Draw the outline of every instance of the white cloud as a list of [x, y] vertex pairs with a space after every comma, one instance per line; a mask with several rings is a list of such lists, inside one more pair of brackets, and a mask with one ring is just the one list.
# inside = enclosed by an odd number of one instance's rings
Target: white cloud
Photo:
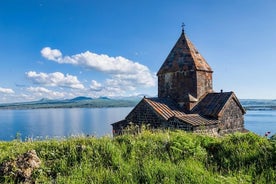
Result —
[[4, 88], [0, 87], [0, 93], [11, 94], [15, 93], [13, 90], [13, 89], [8, 88]]
[[31, 80], [32, 80], [33, 83], [48, 86], [54, 86], [71, 88], [78, 89], [84, 89], [84, 87], [82, 83], [78, 80], [76, 76], [73, 76], [68, 74], [64, 75], [64, 74], [59, 72], [49, 73], [42, 73], [44, 72], [38, 73], [34, 71], [28, 71], [30, 72], [26, 72], [27, 78]]
[[109, 84], [108, 80], [107, 80], [102, 84], [94, 80], [92, 80], [90, 86], [90, 92], [93, 92], [89, 95], [92, 96], [96, 97], [103, 96], [115, 96], [119, 94], [121, 94], [125, 92], [126, 91], [122, 90], [120, 86], [123, 86], [116, 83]]
[[26, 89], [28, 91], [34, 94], [33, 95], [33, 96], [47, 98], [55, 99], [57, 98], [61, 98], [65, 97], [65, 93], [54, 91], [47, 89], [43, 87], [30, 87]]
[[98, 81], [92, 80], [90, 86], [90, 91], [92, 92], [91, 96], [125, 96], [130, 94], [134, 94], [137, 89], [135, 85], [137, 83], [133, 83], [130, 81], [126, 80], [122, 80], [119, 78], [114, 78], [110, 79], [106, 79], [103, 84], [96, 82]]
[[28, 90], [26, 91], [34, 92], [45, 93], [49, 93], [52, 91], [42, 87], [30, 87], [26, 89]]
[[147, 66], [141, 64], [127, 59], [121, 56], [115, 57], [111, 57], [107, 55], [101, 54], [101, 55], [87, 51], [83, 53], [77, 54], [75, 55], [62, 57], [62, 53], [56, 49], [51, 49], [50, 47], [46, 47], [41, 50], [42, 56], [49, 60], [51, 60], [61, 64], [70, 64], [96, 70], [110, 75], [110, 79], [107, 79], [106, 84], [110, 85], [113, 84], [111, 87], [114, 87], [114, 84], [121, 85], [115, 87], [121, 87], [119, 86], [126, 85], [122, 88], [134, 90], [139, 86], [146, 87], [152, 87], [156, 85], [156, 76], [151, 72]]
[[50, 47], [46, 47], [42, 49], [41, 52], [42, 56], [50, 60], [57, 60], [62, 57], [62, 54], [59, 50], [55, 49], [51, 49]]
[[90, 89], [93, 91], [101, 91], [103, 89], [102, 84], [101, 84], [94, 80], [92, 80], [90, 85]]

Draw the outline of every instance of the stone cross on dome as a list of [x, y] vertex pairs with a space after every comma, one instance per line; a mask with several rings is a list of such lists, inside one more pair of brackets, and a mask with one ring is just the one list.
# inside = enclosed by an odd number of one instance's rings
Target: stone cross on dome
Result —
[[184, 33], [184, 29], [185, 25], [183, 22], [181, 26], [182, 28], [182, 33]]

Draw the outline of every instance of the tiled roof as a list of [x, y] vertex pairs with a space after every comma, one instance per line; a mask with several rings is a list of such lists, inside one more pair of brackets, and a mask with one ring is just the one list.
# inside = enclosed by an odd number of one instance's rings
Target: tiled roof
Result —
[[143, 100], [151, 106], [154, 110], [156, 112], [160, 115], [165, 119], [168, 120], [170, 117], [175, 116], [182, 116], [186, 114], [179, 108], [177, 103], [176, 103], [170, 99], [166, 98], [144, 98]]
[[242, 110], [244, 113], [244, 110], [236, 98], [236, 97], [233, 92], [223, 92], [221, 93], [209, 93], [192, 109], [192, 113], [194, 113], [199, 114], [203, 116], [207, 116], [217, 118], [219, 114], [229, 99], [232, 97], [235, 99]]
[[185, 114], [187, 115], [179, 116], [178, 116], [173, 117], [179, 119], [179, 120], [192, 125], [195, 126], [208, 125], [217, 124], [218, 122], [218, 120], [212, 119], [207, 119], [197, 114]]
[[[172, 118], [176, 118], [181, 121], [192, 125], [193, 126], [210, 125], [219, 123], [218, 117], [220, 113], [222, 113], [225, 106], [229, 99], [233, 98], [244, 113], [245, 112], [238, 100], [233, 92], [224, 92], [220, 93], [208, 93], [192, 110], [188, 115], [179, 107], [177, 103], [172, 100], [168, 98], [143, 98], [140, 103], [145, 103], [149, 105], [152, 109], [152, 110], [158, 114], [166, 120], [168, 120]], [[125, 123], [123, 119], [123, 121], [117, 122], [112, 125], [119, 123]]]
[[190, 40], [187, 37], [183, 32], [180, 37], [171, 51], [161, 67], [158, 72], [158, 74], [170, 72], [182, 71], [191, 70], [197, 70], [213, 72], [211, 68], [206, 61], [197, 50]]

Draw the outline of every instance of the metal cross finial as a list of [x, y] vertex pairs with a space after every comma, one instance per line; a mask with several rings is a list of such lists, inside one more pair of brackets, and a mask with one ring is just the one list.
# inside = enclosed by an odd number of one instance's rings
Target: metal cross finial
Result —
[[185, 25], [183, 22], [181, 26], [182, 28], [182, 33], [184, 33], [184, 29]]

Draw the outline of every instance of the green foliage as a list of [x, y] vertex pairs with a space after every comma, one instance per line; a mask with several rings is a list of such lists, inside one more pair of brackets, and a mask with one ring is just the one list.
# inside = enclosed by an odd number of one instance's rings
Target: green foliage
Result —
[[270, 142], [265, 138], [259, 137], [258, 135], [251, 133], [246, 134], [236, 134], [230, 135], [224, 138], [223, 141], [211, 144], [207, 148], [210, 155], [208, 161], [212, 164], [216, 164], [218, 171], [225, 172], [237, 172], [245, 169], [248, 171], [253, 172], [252, 174], [257, 176], [268, 168], [273, 168], [275, 165], [275, 160], [273, 160], [273, 150], [275, 150]]
[[[64, 140], [49, 140], [30, 142], [21, 142], [16, 140], [11, 142], [0, 142], [0, 163], [7, 160], [13, 159], [30, 149], [35, 149], [42, 162], [42, 166], [33, 173], [33, 177], [36, 183], [171, 183], [243, 183], [272, 183], [276, 181], [276, 145], [274, 141], [258, 136], [252, 133], [244, 134], [235, 134], [224, 137], [217, 138], [204, 135], [187, 133], [180, 131], [151, 132], [143, 129], [142, 133], [136, 135], [128, 134], [114, 138], [104, 137], [100, 138], [86, 137], [71, 138]], [[0, 176], [0, 183], [13, 183], [15, 179], [11, 176]]]
[[275, 141], [276, 141], [276, 134], [275, 134], [271, 136], [270, 140]]

